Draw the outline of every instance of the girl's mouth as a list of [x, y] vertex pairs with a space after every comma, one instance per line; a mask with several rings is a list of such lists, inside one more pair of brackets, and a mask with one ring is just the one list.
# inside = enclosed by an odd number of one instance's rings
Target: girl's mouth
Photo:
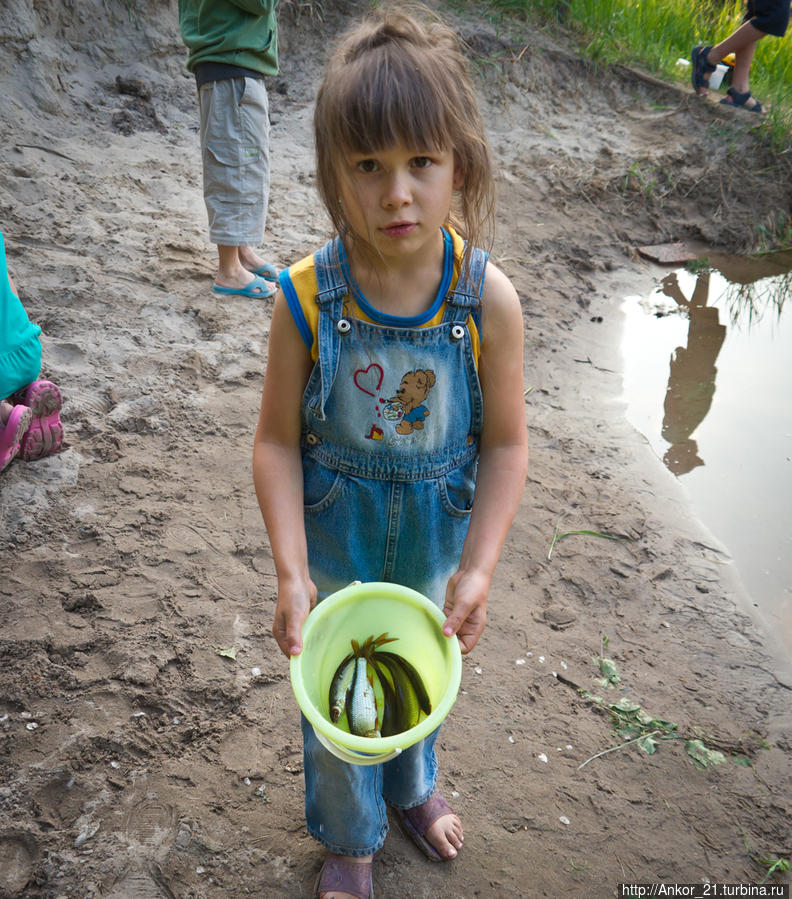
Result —
[[394, 222], [380, 229], [385, 235], [391, 238], [401, 238], [407, 236], [416, 228], [416, 224], [412, 222]]

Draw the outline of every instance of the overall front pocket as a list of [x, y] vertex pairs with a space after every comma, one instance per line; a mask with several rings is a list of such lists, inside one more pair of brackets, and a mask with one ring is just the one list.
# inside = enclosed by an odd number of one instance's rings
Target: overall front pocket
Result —
[[343, 490], [344, 482], [344, 477], [340, 472], [326, 467], [312, 460], [304, 458], [303, 463], [304, 475], [303, 479], [304, 489], [304, 512], [309, 513], [320, 513], [331, 507]]

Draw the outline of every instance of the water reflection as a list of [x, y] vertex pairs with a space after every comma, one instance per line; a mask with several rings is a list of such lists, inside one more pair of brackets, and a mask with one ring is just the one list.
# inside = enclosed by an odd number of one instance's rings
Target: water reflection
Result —
[[715, 363], [726, 336], [726, 326], [719, 323], [719, 309], [708, 305], [711, 274], [707, 271], [699, 274], [693, 291], [689, 299], [682, 293], [676, 272], [669, 274], [661, 282], [662, 292], [676, 303], [679, 309], [686, 312], [688, 319], [687, 346], [678, 346], [671, 357], [668, 385], [665, 397], [662, 438], [670, 444], [663, 457], [664, 463], [676, 475], [686, 474], [705, 462], [699, 457], [696, 440], [692, 436], [709, 411], [715, 391], [717, 369]]
[[651, 293], [626, 298], [623, 342], [624, 390], [627, 419], [646, 436], [655, 453], [679, 479], [695, 513], [731, 553], [754, 605], [792, 659], [792, 393], [792, 314], [781, 314], [792, 291], [792, 253], [762, 258], [711, 256], [704, 265], [663, 274]]

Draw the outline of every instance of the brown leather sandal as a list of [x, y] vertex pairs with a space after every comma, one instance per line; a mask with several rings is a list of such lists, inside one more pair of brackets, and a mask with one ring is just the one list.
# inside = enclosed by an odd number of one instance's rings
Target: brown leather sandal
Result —
[[373, 899], [372, 862], [362, 863], [356, 862], [347, 857], [335, 855], [327, 855], [315, 882], [314, 893], [315, 899], [319, 899], [322, 893], [327, 893], [335, 891], [348, 893], [361, 899]]
[[450, 861], [453, 859], [442, 856], [425, 837], [426, 831], [438, 818], [448, 814], [455, 814], [440, 792], [436, 792], [424, 804], [408, 809], [394, 808], [404, 831], [429, 859], [434, 862], [441, 862]]

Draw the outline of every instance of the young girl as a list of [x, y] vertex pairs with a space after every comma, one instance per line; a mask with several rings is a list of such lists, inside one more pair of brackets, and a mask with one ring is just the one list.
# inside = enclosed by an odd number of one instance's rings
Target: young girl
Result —
[[58, 387], [49, 381], [37, 380], [41, 366], [40, 327], [30, 321], [18, 296], [16, 288], [7, 270], [4, 240], [0, 232], [0, 472], [17, 456], [29, 461], [51, 454], [60, 448], [63, 434], [59, 414], [61, 406], [61, 395]]
[[[282, 274], [272, 317], [268, 362], [254, 452], [254, 482], [277, 568], [278, 593], [273, 632], [284, 655], [300, 653], [302, 625], [314, 603], [353, 580], [386, 580], [414, 588], [431, 598], [447, 615], [444, 634], [458, 637], [463, 653], [472, 650], [483, 630], [490, 580], [521, 495], [528, 461], [524, 411], [522, 312], [514, 287], [476, 245], [492, 209], [493, 186], [489, 154], [473, 90], [454, 36], [438, 23], [427, 28], [404, 14], [390, 13], [354, 28], [331, 58], [316, 101], [315, 124], [319, 191], [339, 236]], [[373, 854], [385, 842], [389, 804], [415, 842], [434, 861], [454, 859], [462, 844], [462, 824], [436, 789], [435, 733], [382, 766], [348, 766], [322, 747], [303, 717], [307, 825], [311, 834], [329, 850], [316, 887], [319, 897], [371, 896]]]

